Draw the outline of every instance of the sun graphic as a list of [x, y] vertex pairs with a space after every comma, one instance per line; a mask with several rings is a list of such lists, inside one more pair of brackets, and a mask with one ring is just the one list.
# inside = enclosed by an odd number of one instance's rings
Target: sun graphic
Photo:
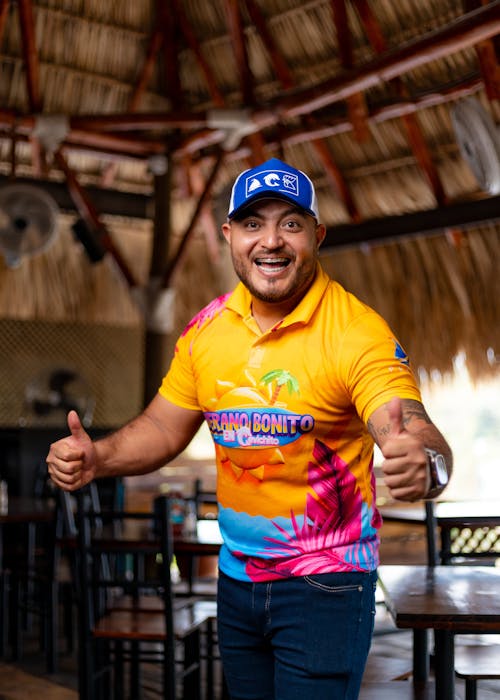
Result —
[[[210, 409], [220, 414], [226, 411], [231, 412], [256, 410], [264, 411], [275, 403], [282, 386], [286, 384], [289, 391], [298, 391], [298, 383], [289, 373], [281, 370], [274, 370], [263, 376], [258, 387], [252, 376], [246, 373], [245, 376], [249, 383], [248, 387], [234, 384], [236, 383], [216, 381], [216, 396], [211, 403]], [[216, 449], [222, 464], [231, 468], [238, 480], [245, 474], [254, 478], [259, 481], [263, 480], [266, 467], [283, 464], [285, 460], [279, 447], [254, 445], [243, 448], [229, 446], [225, 444], [216, 444]], [[240, 427], [239, 432], [241, 437], [251, 436], [250, 428]]]

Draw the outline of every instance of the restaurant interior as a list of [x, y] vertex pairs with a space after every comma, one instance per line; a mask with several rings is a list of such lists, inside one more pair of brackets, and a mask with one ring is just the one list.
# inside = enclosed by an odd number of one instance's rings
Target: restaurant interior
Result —
[[[239, 172], [275, 156], [307, 172], [315, 183], [321, 219], [327, 228], [319, 259], [324, 271], [384, 317], [403, 344], [429, 412], [454, 451], [454, 471], [450, 484], [436, 502], [395, 502], [383, 481], [380, 452], [375, 451], [377, 502], [382, 518], [375, 632], [359, 698], [363, 700], [493, 700], [500, 697], [500, 577], [500, 273], [500, 5], [498, 0], [234, 0], [148, 0], [138, 3], [121, 0], [0, 0], [0, 700], [23, 700], [38, 692], [47, 700], [97, 700], [92, 680], [107, 699], [227, 700], [217, 644], [217, 557], [220, 545], [213, 446], [206, 424], [177, 458], [149, 475], [105, 479], [75, 495], [63, 494], [49, 481], [45, 459], [51, 443], [67, 434], [66, 413], [75, 408], [92, 438], [103, 437], [133, 418], [154, 397], [173, 356], [176, 340], [196, 313], [211, 300], [233, 289], [237, 281], [220, 228], [226, 217], [230, 185]], [[128, 595], [114, 610], [113, 632], [96, 631], [101, 611], [93, 585]], [[140, 613], [143, 636], [125, 637], [125, 621]], [[168, 594], [143, 602], [143, 588]], [[102, 534], [98, 554], [86, 533]]]

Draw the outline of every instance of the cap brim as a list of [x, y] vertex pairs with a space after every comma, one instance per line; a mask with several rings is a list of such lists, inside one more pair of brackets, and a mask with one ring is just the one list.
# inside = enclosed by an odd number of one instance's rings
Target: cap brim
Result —
[[260, 192], [249, 198], [237, 209], [228, 216], [229, 221], [238, 217], [242, 217], [245, 211], [253, 206], [256, 202], [266, 200], [280, 200], [288, 203], [298, 210], [303, 212], [308, 215], [317, 220], [316, 215], [310, 210], [300, 206], [295, 200], [281, 193], [270, 191]]

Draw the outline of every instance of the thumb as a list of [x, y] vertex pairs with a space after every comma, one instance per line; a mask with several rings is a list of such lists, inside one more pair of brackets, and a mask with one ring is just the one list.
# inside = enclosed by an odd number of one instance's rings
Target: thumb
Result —
[[68, 427], [71, 433], [71, 436], [78, 440], [80, 440], [87, 436], [87, 434], [83, 427], [79, 417], [75, 410], [72, 410], [68, 413], [67, 420]]
[[388, 410], [391, 429], [391, 436], [393, 437], [405, 432], [406, 432], [404, 427], [403, 420], [402, 403], [400, 397], [395, 397], [388, 403]]

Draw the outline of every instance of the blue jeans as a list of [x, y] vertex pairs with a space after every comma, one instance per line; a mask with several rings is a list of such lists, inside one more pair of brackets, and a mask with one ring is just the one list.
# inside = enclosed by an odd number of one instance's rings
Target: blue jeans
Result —
[[375, 592], [377, 572], [365, 573], [354, 572], [311, 575], [268, 582], [255, 583], [238, 581], [220, 573], [218, 595], [218, 637], [224, 672], [231, 700], [356, 700], [370, 646], [375, 616]]

